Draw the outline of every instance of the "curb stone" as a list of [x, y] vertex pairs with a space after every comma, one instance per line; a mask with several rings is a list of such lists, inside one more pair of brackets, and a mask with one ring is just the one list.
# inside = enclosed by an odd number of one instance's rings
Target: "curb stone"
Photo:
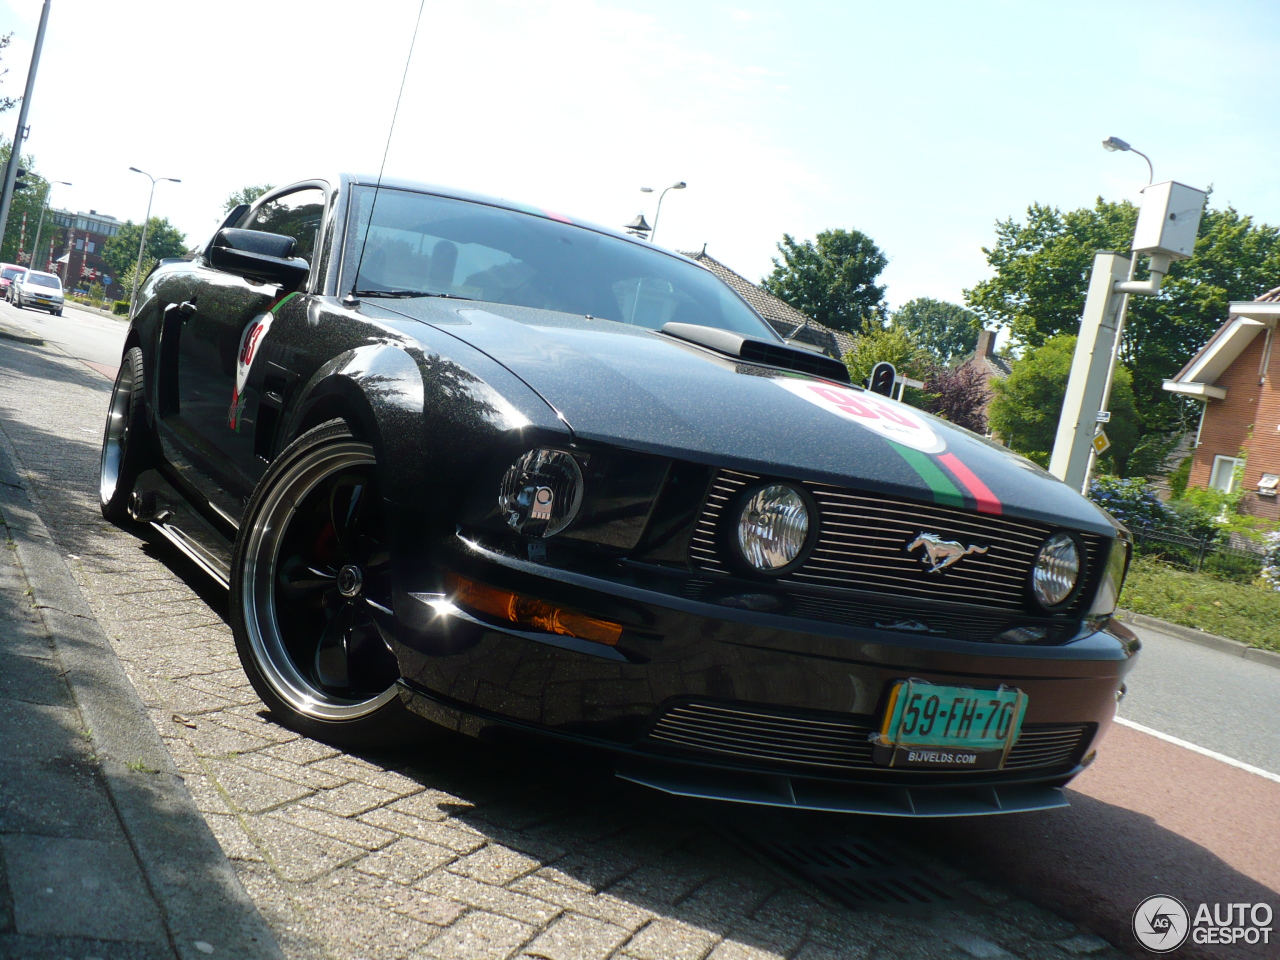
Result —
[[1146, 627], [1160, 631], [1176, 638], [1213, 649], [1254, 662], [1280, 669], [1280, 653], [1262, 649], [1231, 639], [1213, 634], [1197, 629], [1120, 609], [1116, 615], [1121, 621], [1139, 627]]
[[103, 630], [92, 613], [52, 537], [35, 510], [27, 487], [15, 467], [18, 460], [8, 437], [0, 429], [0, 510], [14, 539], [18, 559], [32, 591], [32, 597], [53, 641], [119, 818], [158, 906], [178, 956], [184, 960], [201, 960], [216, 943], [219, 956], [246, 960], [283, 960], [283, 953], [241, 884], [199, 811]]

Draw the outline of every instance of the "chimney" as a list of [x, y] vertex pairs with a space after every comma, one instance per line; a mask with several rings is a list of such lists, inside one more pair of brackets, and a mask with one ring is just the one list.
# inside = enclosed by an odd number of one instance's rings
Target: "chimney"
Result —
[[975, 357], [994, 357], [996, 340], [998, 331], [985, 329], [981, 329], [979, 335], [975, 351]]

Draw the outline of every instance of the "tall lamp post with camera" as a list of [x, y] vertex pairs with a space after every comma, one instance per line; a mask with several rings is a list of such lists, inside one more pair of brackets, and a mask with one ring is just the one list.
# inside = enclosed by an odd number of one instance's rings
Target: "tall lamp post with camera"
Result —
[[[1095, 256], [1078, 338], [1049, 468], [1050, 472], [1076, 489], [1086, 492], [1094, 457], [1107, 449], [1105, 433], [1099, 431], [1099, 424], [1110, 417], [1106, 411], [1121, 342], [1125, 312], [1129, 295], [1156, 296], [1173, 261], [1192, 257], [1207, 192], [1170, 180], [1145, 186], [1130, 256], [1101, 250]], [[1133, 281], [1136, 256], [1148, 254], [1150, 277], [1144, 281]], [[1128, 144], [1114, 137], [1102, 143], [1108, 150], [1133, 150]]]

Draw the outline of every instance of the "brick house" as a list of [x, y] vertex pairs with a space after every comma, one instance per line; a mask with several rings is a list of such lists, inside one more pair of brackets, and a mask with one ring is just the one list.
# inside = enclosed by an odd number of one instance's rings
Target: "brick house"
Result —
[[1275, 349], [1276, 326], [1280, 316], [1280, 286], [1250, 302], [1232, 302], [1226, 321], [1176, 376], [1164, 382], [1164, 389], [1196, 399], [1204, 404], [1194, 449], [1189, 485], [1228, 491], [1242, 489], [1241, 509], [1244, 513], [1280, 520], [1277, 490], [1280, 481], [1280, 350]]
[[855, 338], [848, 333], [828, 327], [813, 320], [803, 313], [742, 276], [707, 254], [705, 245], [700, 253], [682, 253], [718, 277], [733, 289], [765, 319], [779, 335], [789, 340], [817, 348], [831, 357], [841, 360], [854, 347]]
[[1007, 359], [996, 354], [996, 346], [997, 330], [981, 329], [974, 352], [961, 366], [975, 370], [987, 389], [987, 397], [982, 407], [983, 419], [987, 418], [990, 405], [995, 396], [990, 386], [991, 379], [1006, 379], [1011, 371], [1011, 365]]
[[45, 255], [67, 289], [85, 291], [92, 283], [103, 283], [109, 298], [118, 299], [122, 290], [118, 282], [119, 278], [110, 276], [111, 270], [101, 256], [103, 245], [124, 226], [120, 220], [93, 210], [73, 213], [65, 210], [50, 209], [45, 227], [52, 225], [48, 248], [40, 252]]

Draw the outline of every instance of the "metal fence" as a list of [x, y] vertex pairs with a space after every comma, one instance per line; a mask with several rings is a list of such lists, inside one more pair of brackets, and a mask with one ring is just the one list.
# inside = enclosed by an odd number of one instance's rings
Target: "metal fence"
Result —
[[1257, 551], [1238, 548], [1212, 538], [1199, 538], [1182, 533], [1153, 527], [1135, 527], [1133, 531], [1135, 552], [1182, 568], [1206, 573], [1224, 579], [1250, 583], [1258, 578], [1267, 557], [1260, 547]]

